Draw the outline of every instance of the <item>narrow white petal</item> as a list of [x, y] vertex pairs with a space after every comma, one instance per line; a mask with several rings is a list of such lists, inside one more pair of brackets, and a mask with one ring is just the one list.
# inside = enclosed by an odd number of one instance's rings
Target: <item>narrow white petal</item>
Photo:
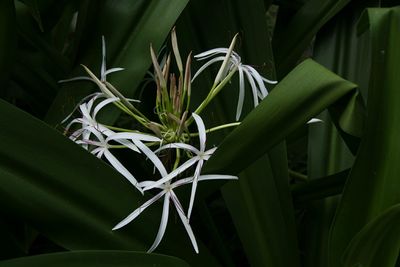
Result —
[[114, 227], [112, 230], [116, 230], [121, 228], [128, 224], [141, 214], [144, 210], [159, 199], [167, 192], [164, 191], [162, 191], [160, 192], [149, 200], [147, 201], [131, 213], [124, 219], [115, 226]]
[[95, 82], [94, 80], [89, 77], [83, 76], [78, 76], [73, 78], [60, 80], [59, 79], [58, 83], [64, 83], [74, 81], [85, 80]]
[[196, 148], [190, 145], [183, 143], [172, 143], [162, 146], [155, 151], [155, 153], [157, 153], [163, 150], [168, 149], [175, 148], [180, 149], [184, 149], [192, 152], [196, 154], [196, 155], [200, 154], [200, 151]]
[[198, 179], [199, 181], [214, 180], [237, 180], [238, 178], [237, 176], [227, 175], [211, 174], [209, 175], [200, 175]]
[[80, 100], [76, 106], [75, 106], [71, 112], [71, 114], [70, 112], [62, 122], [61, 120], [61, 124], [65, 123], [73, 114], [79, 107], [81, 104], [91, 98], [100, 94], [103, 94], [101, 93], [96, 92], [96, 93], [91, 94], [87, 96]]
[[229, 48], [213, 48], [215, 49], [208, 50], [204, 52], [194, 55], [194, 59], [195, 58], [199, 60], [205, 59], [213, 56], [217, 54], [227, 54], [229, 50], [227, 49]]
[[195, 196], [197, 188], [198, 178], [200, 174], [203, 164], [203, 160], [199, 160], [198, 164], [197, 164], [193, 179], [191, 193], [187, 217], [189, 221], [190, 219], [194, 203]]
[[323, 120], [317, 118], [314, 118], [310, 119], [307, 123], [307, 124], [311, 124], [316, 123], [323, 122]]
[[168, 174], [166, 169], [161, 161], [154, 152], [150, 150], [147, 146], [140, 141], [136, 140], [133, 140], [134, 144], [152, 161], [154, 165], [158, 170], [162, 177], [167, 176]]
[[[200, 175], [198, 179], [199, 183], [200, 181], [215, 180], [237, 180], [238, 178], [237, 176], [227, 175], [212, 174], [210, 175]], [[188, 177], [180, 179], [172, 184], [171, 183], [171, 188], [173, 189], [180, 186], [192, 183], [193, 179], [193, 176], [189, 177]], [[152, 181], [151, 181], [152, 183], [154, 182]]]
[[206, 131], [204, 123], [200, 116], [194, 113], [192, 113], [192, 115], [196, 123], [198, 130], [199, 134], [200, 146], [200, 152], [204, 152], [205, 151], [206, 135]]
[[106, 51], [105, 38], [106, 37], [102, 36], [102, 56], [101, 73], [101, 81], [105, 81], [106, 79], [106, 74], [105, 76], [106, 68]]
[[[138, 183], [139, 187], [143, 188], [154, 184], [155, 182], [156, 181], [145, 180], [147, 181], [142, 181]], [[163, 189], [166, 187], [163, 185], [159, 185], [161, 186], [157, 186], [156, 188]]]
[[146, 191], [159, 186], [171, 180], [190, 167], [194, 164], [200, 159], [197, 156], [190, 159], [184, 163], [176, 169], [167, 175], [168, 176], [163, 177], [157, 181], [153, 182], [155, 183], [151, 185], [144, 188], [143, 191]]
[[262, 77], [262, 79], [266, 82], [270, 84], [277, 84], [278, 82], [279, 81], [271, 80], [270, 80], [266, 78]]
[[117, 68], [113, 68], [106, 70], [104, 73], [105, 77], [105, 79], [107, 75], [111, 73], [120, 71], [124, 70], [124, 68], [116, 67]]
[[92, 114], [93, 119], [95, 119], [98, 112], [104, 107], [109, 104], [120, 100], [120, 99], [116, 97], [114, 98], [108, 98], [104, 100], [97, 104]]
[[244, 79], [243, 70], [240, 66], [239, 68], [239, 92], [237, 108], [236, 117], [236, 121], [239, 121], [239, 119], [241, 115], [244, 101], [245, 91], [245, 86]]
[[224, 59], [224, 57], [220, 56], [222, 57], [217, 57], [210, 60], [200, 67], [194, 75], [191, 81], [193, 82], [195, 79], [197, 77], [208, 67], [214, 63], [216, 62], [223, 61]]
[[169, 213], [170, 193], [170, 192], [165, 193], [163, 209], [160, 226], [155, 240], [151, 247], [150, 248], [147, 252], [150, 253], [154, 251], [160, 243], [163, 237], [164, 236], [168, 221]]
[[268, 92], [264, 84], [262, 77], [254, 68], [250, 66], [246, 66], [249, 70], [252, 76], [253, 76], [256, 81], [258, 85], [258, 88], [261, 93], [262, 97], [260, 97], [261, 99], [265, 98], [268, 94]]
[[213, 147], [215, 148], [212, 148], [204, 152], [204, 155], [207, 156], [211, 156], [217, 149], [217, 147]]
[[173, 191], [171, 191], [171, 198], [175, 206], [179, 216], [186, 230], [191, 241], [193, 247], [196, 253], [199, 253], [198, 245], [197, 244], [194, 234], [186, 216], [185, 217], [184, 213], [181, 208], [182, 206], [179, 201], [177, 197]]
[[115, 169], [120, 173], [133, 185], [140, 191], [142, 192], [142, 190], [138, 187], [138, 183], [136, 179], [134, 177], [118, 160], [107, 150], [105, 150], [104, 153], [104, 155], [106, 158]]
[[246, 75], [251, 87], [253, 96], [254, 106], [256, 107], [258, 105], [258, 101], [257, 88], [252, 76], [251, 76], [250, 72], [246, 69], [243, 69], [243, 70]]
[[157, 137], [149, 134], [136, 133], [130, 132], [119, 132], [121, 133], [116, 133], [108, 137], [107, 139], [110, 140], [127, 139], [144, 141], [153, 142], [159, 142], [162, 140]]

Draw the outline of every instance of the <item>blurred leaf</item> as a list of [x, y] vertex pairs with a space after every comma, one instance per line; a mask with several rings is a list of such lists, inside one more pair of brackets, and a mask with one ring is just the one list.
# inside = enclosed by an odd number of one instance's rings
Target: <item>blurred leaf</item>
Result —
[[[0, 105], [0, 113], [8, 115], [0, 117], [0, 143], [0, 159], [0, 200], [3, 204], [1, 210], [8, 215], [25, 221], [57, 244], [67, 249], [112, 249], [143, 250], [148, 249], [155, 237], [161, 215], [160, 205], [148, 209], [135, 222], [119, 231], [110, 231], [114, 226], [143, 202], [142, 197], [130, 183], [112, 168], [40, 121], [1, 100]], [[197, 255], [192, 251], [189, 239], [180, 223], [171, 219], [166, 235], [159, 250], [172, 255], [179, 255], [195, 266], [204, 266], [205, 262], [211, 266], [218, 266], [205, 247], [200, 243], [201, 256]]]
[[351, 1], [349, 0], [310, 0], [304, 2], [298, 9], [293, 12], [285, 12], [284, 7], [279, 11], [276, 27], [274, 33], [273, 46], [278, 78], [281, 79], [295, 66], [303, 53], [310, 44], [313, 38], [320, 28], [339, 11]]
[[399, 176], [400, 144], [397, 139], [400, 132], [400, 122], [397, 117], [400, 112], [399, 96], [400, 77], [396, 71], [399, 67], [400, 55], [398, 48], [400, 44], [400, 37], [398, 33], [398, 26], [400, 22], [400, 8], [390, 9], [369, 9], [361, 19], [359, 25], [361, 33], [369, 27], [369, 31], [360, 37], [371, 38], [371, 70], [368, 94], [368, 114], [366, 126], [357, 157], [345, 187], [344, 192], [333, 223], [330, 235], [330, 266], [338, 266], [344, 251], [350, 241], [365, 225], [391, 206], [400, 202], [400, 184]]
[[137, 252], [100, 250], [98, 251], [78, 251], [58, 253], [48, 254], [43, 254], [41, 255], [14, 259], [5, 261], [0, 261], [0, 267], [23, 267], [27, 266], [34, 267], [44, 267], [49, 266], [66, 267], [70, 266], [79, 267], [126, 267], [131, 266], [152, 267], [161, 266], [169, 267], [167, 266], [176, 267], [189, 267], [189, 265], [182, 260], [174, 257], [156, 254], [150, 254]]
[[[206, 164], [206, 168], [207, 172], [217, 172], [238, 173], [295, 129], [304, 124], [311, 118], [340, 99], [342, 99], [340, 110], [346, 110], [347, 106], [343, 104], [348, 100], [350, 106], [355, 104], [353, 96], [357, 94], [356, 85], [343, 79], [311, 60], [306, 60], [298, 66], [279, 83], [266, 99], [245, 118], [239, 127], [234, 130], [223, 142], [218, 149]], [[339, 127], [347, 126], [341, 124], [339, 119]], [[348, 132], [348, 128], [343, 128], [344, 132]], [[353, 114], [346, 114], [350, 116]]]
[[344, 267], [363, 266], [373, 266], [392, 267], [396, 266], [397, 259], [400, 251], [400, 204], [397, 204], [386, 210], [363, 227], [360, 232], [355, 235], [346, 249], [343, 259]]

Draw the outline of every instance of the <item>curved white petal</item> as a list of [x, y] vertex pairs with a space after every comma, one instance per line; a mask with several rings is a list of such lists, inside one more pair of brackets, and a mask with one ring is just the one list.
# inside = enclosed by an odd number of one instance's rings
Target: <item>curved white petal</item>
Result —
[[120, 173], [133, 185], [141, 192], [143, 193], [143, 191], [138, 187], [138, 183], [134, 176], [112, 155], [108, 150], [104, 150], [104, 155], [106, 158], [115, 169]]
[[108, 98], [102, 101], [96, 105], [92, 114], [93, 119], [95, 119], [98, 112], [104, 107], [109, 104], [120, 100], [119, 98], [115, 97], [116, 98], [112, 97], [114, 98]]
[[200, 148], [200, 152], [204, 152], [205, 151], [206, 135], [206, 131], [204, 123], [200, 116], [194, 113], [192, 113], [192, 115], [196, 123], [198, 130], [199, 134]]
[[261, 96], [263, 97], [260, 97], [261, 99], [265, 98], [268, 94], [268, 92], [264, 84], [262, 77], [254, 68], [250, 66], [246, 66], [256, 81], [258, 85], [258, 88], [261, 93]]
[[134, 144], [152, 161], [154, 165], [157, 169], [161, 175], [163, 177], [168, 175], [167, 171], [161, 161], [154, 152], [150, 150], [147, 146], [140, 141], [136, 140], [133, 140]]
[[102, 94], [102, 93], [97, 92], [89, 95], [88, 95], [79, 101], [78, 103], [73, 109], [66, 117], [66, 118], [63, 119], [63, 121], [61, 121], [61, 124], [65, 123], [73, 114], [78, 109], [80, 105], [86, 101], [91, 98]]
[[217, 57], [210, 60], [203, 65], [198, 69], [194, 75], [191, 80], [193, 82], [197, 76], [199, 76], [205, 69], [211, 65], [216, 62], [223, 61], [224, 59], [224, 57], [220, 56], [221, 57]]
[[168, 221], [169, 213], [170, 196], [170, 192], [167, 192], [164, 197], [163, 210], [160, 225], [156, 238], [154, 242], [150, 248], [147, 252], [150, 253], [154, 251], [160, 243], [163, 237], [164, 236]]
[[155, 151], [155, 153], [157, 153], [163, 150], [168, 149], [175, 148], [180, 149], [184, 149], [192, 152], [196, 154], [196, 155], [200, 154], [200, 151], [196, 148], [193, 146], [183, 143], [172, 143], [162, 146]]
[[194, 234], [187, 218], [184, 214], [183, 209], [182, 211], [182, 206], [179, 201], [177, 197], [173, 191], [171, 191], [171, 198], [175, 206], [179, 216], [186, 230], [191, 241], [193, 247], [196, 253], [199, 253], [198, 245], [197, 244]]
[[236, 117], [236, 121], [239, 121], [239, 119], [241, 115], [244, 101], [245, 89], [244, 77], [243, 73], [243, 69], [241, 67], [238, 69], [239, 73], [239, 92], [237, 108]]
[[271, 80], [270, 80], [264, 77], [261, 78], [266, 82], [270, 84], [277, 84], [278, 82], [279, 81]]
[[92, 78], [85, 76], [78, 76], [76, 77], [75, 77], [68, 79], [59, 80], [58, 83], [64, 83], [74, 81], [85, 80], [95, 82]]
[[128, 224], [136, 218], [148, 207], [159, 199], [167, 192], [164, 191], [162, 191], [160, 192], [149, 200], [147, 201], [131, 213], [124, 219], [115, 226], [114, 227], [112, 230], [116, 230], [121, 228]]
[[[237, 176], [227, 175], [211, 174], [209, 175], [201, 175], [198, 177], [198, 181], [215, 180], [237, 180], [238, 178]], [[192, 183], [193, 179], [193, 176], [189, 177], [188, 177], [180, 179], [171, 184], [171, 188], [173, 189], [180, 186]], [[154, 183], [152, 180], [151, 183]], [[149, 182], [151, 181], [147, 181], [145, 182]]]
[[104, 73], [105, 79], [108, 74], [124, 70], [124, 68], [116, 67], [117, 68], [112, 68], [105, 71]]
[[125, 139], [136, 140], [152, 142], [159, 142], [162, 140], [157, 137], [149, 134], [136, 133], [132, 132], [119, 132], [121, 133], [116, 133], [112, 135], [110, 135], [107, 139], [108, 141], [113, 140]]
[[323, 120], [317, 118], [314, 118], [310, 119], [307, 123], [307, 124], [311, 124], [316, 123], [323, 122]]
[[198, 54], [194, 55], [194, 59], [195, 58], [198, 60], [202, 60], [213, 56], [217, 54], [227, 54], [228, 52], [228, 48], [214, 48]]
[[102, 56], [101, 73], [100, 71], [101, 75], [101, 81], [105, 81], [106, 79], [105, 70], [106, 72], [106, 51], [105, 38], [103, 34], [102, 39]]
[[[143, 188], [154, 184], [155, 182], [156, 181], [145, 180], [147, 181], [142, 181], [138, 183], [139, 187]], [[163, 189], [166, 187], [163, 185], [159, 185], [161, 186], [157, 186], [156, 188]]]
[[197, 188], [198, 178], [200, 174], [203, 164], [203, 160], [199, 160], [198, 164], [197, 164], [195, 172], [193, 178], [191, 193], [187, 217], [189, 221], [190, 219], [194, 203], [195, 196]]
[[252, 90], [254, 105], [255, 108], [257, 106], [259, 102], [258, 101], [257, 88], [252, 76], [248, 70], [244, 68], [243, 70], [246, 75], [247, 78], [250, 84]]

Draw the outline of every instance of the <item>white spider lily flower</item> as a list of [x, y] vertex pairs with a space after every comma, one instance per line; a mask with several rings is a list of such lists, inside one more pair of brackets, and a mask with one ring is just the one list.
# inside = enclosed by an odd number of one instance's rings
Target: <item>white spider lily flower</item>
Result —
[[[124, 70], [124, 68], [117, 67], [117, 68], [106, 69], [106, 50], [105, 39], [103, 35], [102, 38], [102, 61], [101, 65], [100, 74], [101, 82], [106, 82], [106, 78], [108, 74], [115, 72]], [[77, 77], [76, 77], [68, 79], [60, 80], [59, 83], [69, 82], [73, 81], [86, 80], [91, 81], [97, 84], [97, 82], [93, 77], [83, 76], [79, 76]]]
[[236, 120], [239, 120], [242, 112], [244, 100], [245, 92], [245, 84], [244, 77], [246, 76], [251, 88], [253, 96], [254, 108], [259, 104], [259, 99], [261, 100], [265, 98], [268, 94], [267, 87], [266, 89], [265, 83], [270, 84], [276, 84], [277, 81], [270, 80], [263, 77], [250, 65], [246, 65], [241, 62], [241, 57], [235, 52], [230, 49], [224, 48], [215, 48], [193, 56], [199, 61], [204, 60], [212, 58], [204, 64], [194, 75], [192, 81], [202, 72], [208, 67], [214, 63], [226, 60], [226, 57], [229, 56], [228, 64], [222, 74], [224, 76], [219, 80], [221, 80], [227, 76], [229, 72], [237, 68], [239, 75], [239, 93], [237, 109], [236, 114]]
[[190, 219], [191, 214], [194, 202], [195, 195], [197, 187], [198, 178], [200, 175], [201, 171], [204, 161], [208, 160], [217, 148], [206, 150], [206, 132], [204, 123], [200, 116], [194, 113], [191, 113], [194, 119], [198, 128], [199, 136], [200, 150], [190, 145], [182, 143], [173, 143], [165, 145], [156, 150], [156, 153], [162, 150], [167, 149], [174, 148], [187, 150], [195, 154], [195, 156], [185, 162], [180, 166], [167, 175], [163, 175], [161, 179], [153, 183], [146, 186], [143, 190], [145, 191], [154, 188], [163, 184], [171, 180], [190, 167], [197, 163], [194, 174], [191, 194], [189, 206], [188, 211], [188, 218]]
[[[193, 247], [196, 253], [199, 253], [198, 246], [192, 229], [189, 223], [189, 220], [184, 213], [183, 208], [177, 196], [172, 190], [180, 186], [192, 183], [194, 179], [192, 176], [178, 180], [171, 184], [169, 181], [164, 184], [158, 185], [155, 187], [161, 191], [132, 212], [128, 216], [115, 226], [112, 230], [117, 230], [127, 225], [135, 219], [147, 208], [161, 198], [164, 197], [162, 216], [158, 232], [154, 242], [148, 251], [149, 254], [156, 249], [162, 240], [163, 236], [164, 236], [168, 221], [170, 199], [172, 201], [190, 239]], [[228, 180], [239, 179], [235, 176], [225, 175], [200, 175], [197, 179], [198, 181], [213, 180], [220, 180], [218, 179]], [[154, 184], [154, 181], [144, 181], [139, 183], [139, 186], [144, 187], [150, 186]], [[159, 169], [160, 173], [164, 171]]]

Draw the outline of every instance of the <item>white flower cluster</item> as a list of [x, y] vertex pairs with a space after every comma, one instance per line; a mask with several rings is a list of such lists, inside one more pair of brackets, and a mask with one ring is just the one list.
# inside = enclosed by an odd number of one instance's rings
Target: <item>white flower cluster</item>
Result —
[[[201, 175], [201, 170], [204, 161], [208, 160], [216, 148], [205, 150], [206, 146], [206, 131], [202, 119], [196, 114], [192, 114], [198, 127], [200, 143], [200, 149], [184, 143], [173, 143], [162, 146], [162, 140], [154, 135], [135, 132], [116, 132], [108, 128], [104, 125], [96, 121], [96, 115], [100, 109], [109, 104], [120, 100], [117, 98], [107, 98], [94, 105], [96, 99], [106, 96], [102, 92], [94, 95], [86, 102], [79, 104], [79, 110], [83, 117], [73, 119], [66, 128], [67, 132], [75, 123], [80, 126], [68, 136], [69, 138], [81, 145], [91, 153], [99, 158], [105, 157], [110, 164], [120, 173], [137, 189], [142, 193], [151, 189], [156, 189], [161, 191], [135, 210], [113, 228], [113, 230], [119, 229], [132, 221], [153, 203], [163, 197], [164, 201], [162, 216], [160, 226], [155, 240], [148, 252], [152, 252], [157, 247], [161, 241], [165, 232], [168, 220], [169, 206], [171, 200], [189, 236], [195, 251], [198, 252], [198, 247], [192, 230], [189, 221], [194, 201], [198, 181], [222, 179], [237, 179], [237, 176], [221, 175]], [[112, 154], [110, 150], [121, 145], [137, 153], [142, 153], [152, 162], [160, 174], [154, 177], [162, 177], [156, 180], [144, 180], [140, 181]], [[158, 153], [166, 149], [178, 149], [190, 151], [194, 156], [169, 173], [159, 158]], [[173, 190], [177, 187], [188, 184], [192, 184], [192, 189], [188, 211], [186, 214], [182, 205]], [[195, 170], [193, 176], [182, 178], [178, 177], [195, 164]], [[146, 145], [151, 142], [153, 146], [158, 147], [157, 151], [153, 151]]]
[[[157, 93], [156, 110], [161, 123], [151, 122], [131, 104], [137, 100], [124, 98], [106, 79], [109, 73], [124, 70], [120, 68], [106, 69], [106, 50], [104, 36], [102, 40], [102, 62], [99, 80], [87, 67], [83, 66], [89, 76], [82, 76], [60, 81], [65, 82], [81, 80], [87, 80], [95, 83], [101, 91], [85, 97], [62, 123], [69, 121], [65, 131], [69, 138], [99, 158], [104, 158], [139, 191], [143, 194], [149, 190], [156, 191], [154, 195], [115, 226], [114, 231], [130, 223], [152, 204], [163, 198], [163, 209], [159, 229], [154, 242], [148, 252], [154, 251], [160, 243], [166, 230], [171, 200], [185, 228], [195, 251], [198, 253], [198, 247], [190, 223], [198, 182], [209, 180], [228, 180], [239, 179], [235, 176], [215, 174], [207, 175], [202, 175], [203, 164], [212, 156], [216, 148], [206, 149], [206, 135], [207, 131], [217, 130], [228, 127], [236, 126], [240, 123], [231, 123], [206, 130], [204, 123], [199, 114], [202, 110], [225, 85], [237, 70], [239, 74], [239, 97], [236, 117], [237, 121], [241, 115], [244, 98], [244, 76], [245, 74], [251, 86], [255, 107], [268, 93], [264, 83], [276, 83], [262, 77], [253, 67], [242, 64], [240, 56], [233, 50], [236, 39], [236, 35], [229, 48], [219, 48], [208, 51], [195, 56], [199, 61], [214, 57], [202, 66], [191, 80], [190, 75], [190, 54], [187, 60], [184, 78], [169, 74], [170, 55], [160, 67], [152, 48], [151, 54], [155, 72], [154, 78], [157, 85]], [[209, 94], [199, 107], [192, 114], [188, 114], [190, 99], [191, 81], [196, 78], [205, 68], [218, 61], [223, 61]], [[152, 179], [135, 177], [118, 159], [111, 151], [118, 148], [125, 148], [141, 154], [152, 163], [157, 171]], [[130, 129], [124, 129], [105, 125], [97, 121], [96, 117], [99, 111], [112, 103], [150, 131], [146, 133]], [[178, 186], [191, 185], [191, 193], [187, 211], [186, 212], [174, 191]], [[182, 75], [183, 69], [174, 29], [171, 35], [175, 60]], [[175, 154], [176, 158], [174, 166], [165, 166], [162, 160], [162, 155], [167, 151], [169, 155]], [[198, 136], [199, 140], [199, 148], [188, 144], [189, 137]], [[188, 125], [193, 122], [197, 125], [196, 133], [188, 133]], [[77, 109], [82, 116], [69, 120]]]

